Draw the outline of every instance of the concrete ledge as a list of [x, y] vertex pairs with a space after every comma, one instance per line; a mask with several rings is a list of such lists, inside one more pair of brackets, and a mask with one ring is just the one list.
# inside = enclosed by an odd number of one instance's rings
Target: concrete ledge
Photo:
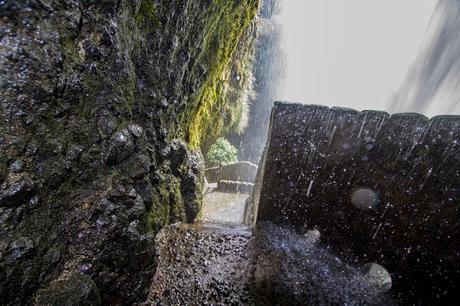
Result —
[[236, 181], [220, 180], [217, 186], [217, 190], [224, 191], [236, 192], [247, 193], [251, 193], [254, 185], [253, 183], [242, 182]]
[[208, 183], [216, 183], [220, 180], [234, 181], [254, 183], [256, 176], [258, 168], [257, 166], [249, 162], [245, 161], [241, 161], [239, 162], [230, 164], [222, 166], [205, 169], [205, 175]]
[[430, 120], [419, 114], [396, 114], [391, 116], [384, 112], [366, 111], [310, 105], [293, 104], [276, 102], [272, 112], [269, 136], [261, 167], [262, 178], [260, 191], [253, 196], [257, 222], [268, 221], [291, 226], [301, 231], [315, 227], [320, 230], [324, 241], [340, 254], [361, 262], [377, 262], [389, 270], [394, 281], [395, 292], [401, 293], [408, 302], [440, 303], [457, 294], [460, 266], [460, 116], [438, 116]]

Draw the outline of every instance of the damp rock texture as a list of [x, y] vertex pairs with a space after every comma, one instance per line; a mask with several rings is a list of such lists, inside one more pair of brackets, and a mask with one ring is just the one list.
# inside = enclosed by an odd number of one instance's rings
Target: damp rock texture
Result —
[[[218, 121], [230, 108], [221, 91], [229, 86], [221, 86], [233, 71], [234, 58], [243, 58], [249, 48], [258, 1], [118, 0], [89, 1], [85, 0], [44, 1], [32, 0], [7, 0], [0, 4], [0, 305], [28, 304], [32, 301], [61, 301], [66, 295], [77, 304], [131, 304], [144, 298], [155, 268], [154, 236], [163, 225], [179, 221], [193, 222], [201, 207], [203, 165], [198, 143], [230, 122]], [[50, 297], [50, 288], [61, 288], [62, 295]]]
[[458, 277], [460, 273], [460, 241], [459, 212], [460, 190], [460, 118], [456, 116], [441, 116], [430, 119], [417, 114], [400, 114], [390, 115], [384, 112], [368, 111], [359, 112], [351, 109], [331, 108], [320, 106], [283, 103], [277, 102], [272, 112], [270, 132], [261, 167], [263, 175], [260, 192], [253, 198], [260, 199], [256, 204], [257, 222], [268, 221], [292, 227], [299, 231], [308, 230], [307, 225], [320, 231], [322, 240], [329, 244], [340, 258], [363, 263], [374, 262], [386, 268], [391, 276], [394, 294], [402, 301], [418, 304], [427, 304], [447, 301], [458, 295]]
[[209, 223], [190, 226], [177, 224], [165, 227], [157, 236], [158, 260], [158, 268], [154, 277], [148, 298], [144, 305], [238, 305], [249, 304], [249, 278], [251, 274], [252, 261], [252, 232], [247, 228], [238, 226], [230, 227]]
[[312, 242], [290, 229], [267, 223], [259, 227], [254, 235], [248, 227], [240, 226], [221, 225], [210, 223], [200, 223], [192, 226], [177, 224], [165, 227], [157, 236], [158, 267], [147, 299], [143, 305], [365, 305], [395, 305], [391, 297], [383, 294], [360, 273], [359, 269], [348, 265], [332, 254], [324, 246]]

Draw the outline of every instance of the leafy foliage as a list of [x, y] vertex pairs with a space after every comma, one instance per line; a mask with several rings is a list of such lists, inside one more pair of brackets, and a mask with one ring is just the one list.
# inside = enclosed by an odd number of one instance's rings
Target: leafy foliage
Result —
[[214, 166], [223, 165], [235, 162], [237, 162], [237, 158], [238, 150], [225, 139], [226, 138], [221, 137], [216, 140], [216, 141], [210, 148], [207, 154], [207, 159], [209, 166]]

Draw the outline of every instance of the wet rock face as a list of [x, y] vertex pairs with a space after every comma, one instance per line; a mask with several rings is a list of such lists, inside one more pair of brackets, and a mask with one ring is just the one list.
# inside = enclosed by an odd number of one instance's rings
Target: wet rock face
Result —
[[457, 294], [460, 256], [459, 200], [460, 180], [460, 118], [453, 116], [436, 117], [430, 120], [418, 114], [397, 114], [390, 116], [383, 112], [368, 111], [358, 112], [353, 110], [307, 105], [277, 103], [273, 110], [268, 144], [263, 161], [263, 177], [257, 218], [258, 222], [266, 220], [303, 230], [305, 226], [317, 228], [321, 233], [321, 239], [332, 246], [339, 254], [362, 263], [372, 261], [382, 265], [388, 270], [393, 281], [393, 292], [409, 302], [424, 303], [445, 301]]
[[[208, 77], [212, 61], [200, 59], [203, 43], [213, 36], [204, 29], [216, 19], [218, 12], [210, 2], [182, 0], [168, 1], [145, 0], [123, 1], [108, 0], [100, 1], [72, 0], [61, 1], [8, 0], [0, 2], [0, 293], [0, 305], [26, 304], [32, 300], [37, 290], [54, 286], [53, 280], [63, 278], [63, 273], [80, 273], [88, 276], [96, 286], [103, 304], [129, 304], [143, 299], [155, 267], [152, 236], [165, 224], [178, 221], [193, 221], [201, 208], [202, 156], [190, 150], [181, 137], [187, 134], [188, 124], [198, 108], [193, 98]], [[245, 8], [249, 1], [235, 1], [235, 7]]]
[[349, 266], [333, 255], [323, 246], [312, 242], [289, 229], [269, 224], [265, 224], [257, 229], [256, 236], [252, 236], [251, 229], [241, 226], [226, 226], [210, 223], [200, 223], [193, 225], [175, 225], [164, 227], [156, 237], [159, 261], [159, 265], [154, 277], [147, 301], [144, 305], [195, 305], [199, 304], [226, 305], [396, 305], [390, 297], [381, 292], [369, 280], [375, 280], [375, 276], [371, 275], [368, 280], [362, 276], [359, 270]]
[[83, 305], [94, 306], [101, 305], [101, 299], [97, 287], [89, 277], [80, 273], [75, 273], [65, 280], [58, 281], [52, 284], [49, 289], [41, 291], [38, 295], [36, 302], [38, 305], [49, 306], [55, 305], [78, 306], [85, 306]]

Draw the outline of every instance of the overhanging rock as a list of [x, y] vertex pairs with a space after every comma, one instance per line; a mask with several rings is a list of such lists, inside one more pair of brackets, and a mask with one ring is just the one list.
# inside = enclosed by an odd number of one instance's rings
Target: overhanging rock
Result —
[[430, 120], [421, 115], [411, 113], [390, 115], [384, 112], [370, 111], [359, 112], [355, 110], [276, 102], [272, 111], [270, 128], [267, 145], [261, 164], [262, 178], [257, 182], [259, 193], [254, 195], [257, 222], [268, 221], [296, 228], [300, 231], [315, 228], [320, 230], [323, 242], [331, 246], [334, 251], [359, 263], [377, 262], [385, 266], [391, 274], [394, 282], [394, 291], [408, 301], [415, 302], [445, 301], [457, 294], [460, 271], [460, 207], [460, 116], [438, 116]]

